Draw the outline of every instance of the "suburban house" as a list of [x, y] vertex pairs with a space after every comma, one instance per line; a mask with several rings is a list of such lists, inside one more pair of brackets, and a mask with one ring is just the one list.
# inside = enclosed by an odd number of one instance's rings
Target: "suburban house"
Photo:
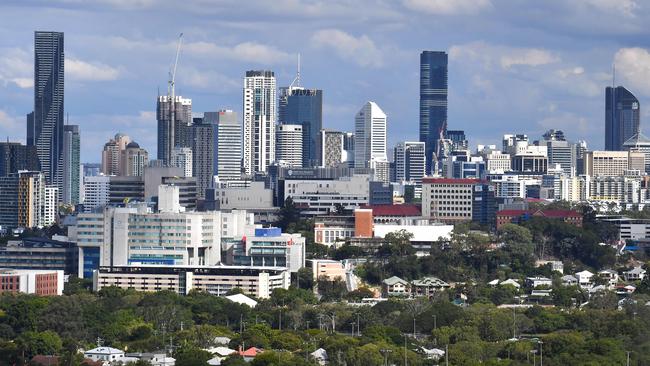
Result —
[[577, 286], [578, 284], [578, 280], [575, 276], [571, 275], [566, 275], [562, 277], [561, 276], [562, 284], [565, 286]]
[[613, 288], [618, 283], [619, 277], [617, 271], [610, 269], [606, 269], [598, 272], [598, 276], [603, 279], [608, 281], [609, 288]]
[[437, 292], [443, 290], [450, 287], [449, 284], [435, 277], [424, 277], [424, 278], [412, 281], [411, 286], [411, 291], [413, 296], [424, 296], [429, 297], [433, 296]]
[[594, 274], [589, 271], [585, 270], [582, 271], [577, 273], [576, 272], [575, 276], [578, 281], [578, 285], [583, 288], [588, 288], [592, 286], [593, 284], [592, 277], [593, 279]]
[[385, 296], [410, 296], [410, 284], [406, 281], [396, 276], [393, 276], [389, 278], [382, 281], [382, 294]]
[[633, 270], [625, 271], [623, 275], [626, 281], [641, 281], [645, 278], [646, 274], [646, 270], [639, 266], [632, 269]]
[[535, 288], [543, 286], [551, 287], [552, 285], [552, 281], [551, 279], [546, 277], [537, 276], [535, 277], [530, 277], [526, 278], [526, 285], [530, 287]]

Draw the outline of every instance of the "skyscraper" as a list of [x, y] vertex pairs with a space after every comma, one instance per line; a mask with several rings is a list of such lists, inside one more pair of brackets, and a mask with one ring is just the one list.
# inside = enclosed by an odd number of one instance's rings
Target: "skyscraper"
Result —
[[209, 188], [212, 184], [214, 174], [213, 170], [214, 148], [214, 125], [210, 123], [206, 123], [205, 119], [196, 119], [194, 125], [190, 127], [188, 135], [191, 143], [192, 155], [192, 176], [196, 178], [196, 184], [199, 197], [205, 197], [205, 189]]
[[553, 168], [558, 164], [560, 165], [562, 170], [566, 176], [571, 176], [575, 175], [576, 165], [577, 167], [576, 158], [576, 149], [573, 143], [567, 141], [562, 131], [551, 129], [543, 135], [544, 140], [543, 144], [545, 144], [547, 148], [547, 155], [549, 168]]
[[63, 156], [62, 179], [62, 202], [75, 205], [80, 202], [80, 143], [80, 139], [79, 126], [75, 125], [65, 125], [63, 139]]
[[319, 147], [321, 151], [319, 154], [322, 167], [338, 167], [344, 160], [344, 132], [327, 130], [320, 130], [320, 140]]
[[41, 167], [48, 185], [60, 181], [60, 166], [62, 162], [64, 113], [64, 34], [60, 32], [52, 32], [36, 31], [34, 37], [34, 53], [35, 57], [34, 70], [34, 113], [27, 116], [27, 142], [36, 146]]
[[303, 167], [303, 126], [296, 124], [281, 124], [277, 126], [276, 137], [276, 161], [285, 163], [289, 166], [296, 167]]
[[397, 144], [394, 150], [394, 165], [395, 169], [394, 176], [396, 182], [409, 181], [417, 183], [421, 183], [422, 179], [425, 175], [426, 164], [425, 153], [425, 143], [421, 142], [412, 142], [406, 141]]
[[122, 176], [143, 176], [145, 167], [148, 163], [148, 152], [139, 146], [135, 141], [132, 141], [127, 144], [125, 149], [121, 151], [120, 174]]
[[23, 145], [17, 142], [0, 142], [0, 177], [6, 176], [13, 173], [16, 173], [21, 170], [36, 171], [40, 170], [35, 146], [29, 146]]
[[320, 130], [322, 129], [322, 90], [316, 89], [306, 89], [301, 87], [292, 86], [280, 89], [279, 108], [279, 123], [284, 124], [302, 125], [303, 138], [303, 150], [302, 165], [306, 167], [319, 165], [318, 148]]
[[440, 51], [423, 51], [420, 56], [420, 108], [419, 112], [420, 126], [420, 141], [425, 143], [427, 166], [427, 173], [431, 172], [433, 154], [438, 152], [438, 141], [445, 136], [447, 125], [447, 102], [448, 86], [447, 82], [448, 68], [448, 57], [447, 53]]
[[184, 177], [192, 177], [193, 163], [193, 158], [192, 149], [185, 147], [176, 147], [172, 149], [171, 158], [169, 166], [174, 167], [178, 167], [182, 169]]
[[258, 70], [256, 71], [247, 71], [244, 78], [243, 99], [244, 122], [243, 135], [243, 165], [245, 173], [250, 175], [256, 172], [265, 172], [268, 166], [275, 161], [275, 141], [276, 103], [276, 80], [273, 71]]
[[213, 172], [221, 181], [236, 180], [241, 179], [242, 163], [242, 143], [241, 126], [236, 112], [224, 109], [217, 112], [206, 112], [203, 119], [214, 125], [214, 131]]
[[102, 153], [102, 159], [101, 170], [103, 174], [108, 176], [113, 175], [117, 176], [121, 174], [121, 156], [122, 152], [131, 141], [131, 138], [127, 135], [118, 132], [114, 137], [105, 144]]
[[384, 181], [388, 181], [389, 175], [389, 166], [387, 156], [387, 119], [386, 115], [376, 103], [371, 101], [366, 103], [356, 115], [355, 120], [355, 145], [354, 149], [355, 155], [355, 168], [370, 168], [375, 169], [375, 175], [377, 180]]
[[606, 108], [605, 131], [605, 149], [611, 151], [619, 151], [623, 149], [623, 143], [639, 132], [640, 128], [640, 104], [637, 98], [624, 87], [619, 86], [615, 88], [611, 87], [606, 87]]
[[171, 152], [174, 147], [190, 147], [189, 140], [187, 135], [189, 126], [192, 124], [192, 103], [191, 99], [178, 96], [173, 97], [174, 103], [170, 96], [158, 96], [157, 105], [157, 125], [158, 129], [157, 150], [157, 158], [168, 164], [171, 158]]

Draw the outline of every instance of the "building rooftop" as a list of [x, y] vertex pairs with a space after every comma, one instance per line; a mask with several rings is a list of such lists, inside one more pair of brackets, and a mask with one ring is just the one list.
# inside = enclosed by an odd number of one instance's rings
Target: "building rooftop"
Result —
[[422, 179], [422, 183], [425, 184], [474, 184], [481, 183], [482, 181], [478, 179], [470, 179], [464, 178], [466, 179], [443, 178], [426, 177]]
[[545, 210], [541, 209], [536, 211], [532, 210], [502, 210], [497, 212], [497, 216], [520, 216], [525, 215], [536, 216], [540, 216], [552, 218], [575, 217], [582, 217], [582, 214], [576, 211], [570, 210]]
[[373, 209], [373, 216], [421, 216], [421, 208], [419, 205], [409, 204], [383, 204], [381, 205], [366, 205], [361, 207], [364, 209]]

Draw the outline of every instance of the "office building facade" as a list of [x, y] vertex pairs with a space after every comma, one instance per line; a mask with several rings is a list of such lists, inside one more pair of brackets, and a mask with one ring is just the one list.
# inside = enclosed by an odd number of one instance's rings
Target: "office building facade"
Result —
[[224, 109], [217, 112], [206, 112], [204, 118], [214, 125], [213, 162], [213, 173], [220, 181], [241, 180], [242, 166], [242, 130], [237, 113], [231, 110]]
[[79, 127], [76, 125], [64, 125], [63, 145], [62, 188], [62, 194], [61, 198], [63, 203], [75, 205], [80, 202], [80, 138]]
[[121, 175], [121, 158], [122, 152], [131, 141], [130, 137], [122, 133], [118, 133], [104, 145], [102, 153], [102, 159], [101, 170], [103, 174], [108, 176], [113, 175]]
[[192, 177], [193, 157], [192, 149], [187, 147], [174, 147], [172, 150], [171, 157], [169, 165], [173, 167], [177, 167], [181, 169], [184, 177]]
[[214, 125], [210, 123], [206, 123], [202, 119], [202, 123], [195, 123], [189, 130], [190, 141], [193, 155], [192, 170], [192, 176], [196, 178], [198, 193], [200, 197], [205, 197], [205, 190], [212, 185], [214, 173]]
[[174, 147], [180, 146], [183, 147], [189, 147], [187, 139], [187, 132], [188, 128], [192, 123], [192, 103], [191, 99], [180, 96], [175, 96], [172, 98], [169, 96], [158, 96], [157, 103], [157, 130], [158, 134], [157, 143], [157, 158], [163, 162], [168, 164], [171, 158], [171, 153]]
[[409, 181], [417, 183], [421, 183], [426, 171], [425, 144], [424, 142], [411, 142], [407, 141], [398, 143], [394, 150], [394, 181], [398, 182], [405, 181]]
[[303, 154], [301, 166], [316, 166], [320, 165], [319, 156], [319, 134], [322, 128], [322, 90], [316, 89], [308, 89], [301, 87], [292, 86], [280, 89], [278, 119], [279, 124], [290, 124], [302, 126], [303, 139], [302, 143], [303, 147]]
[[370, 168], [375, 170], [375, 179], [381, 181], [388, 181], [389, 175], [389, 165], [387, 157], [387, 119], [386, 115], [376, 103], [370, 101], [365, 104], [355, 116], [355, 141], [354, 145], [355, 159], [355, 168]]
[[38, 160], [37, 151], [35, 146], [23, 145], [17, 142], [0, 142], [0, 177], [7, 176], [7, 175], [17, 173], [22, 170], [35, 171], [40, 171], [40, 165]]
[[294, 167], [303, 167], [303, 151], [305, 147], [303, 145], [303, 125], [293, 124], [281, 124], [277, 126], [276, 135], [276, 161]]
[[419, 125], [420, 141], [425, 143], [427, 166], [427, 172], [431, 172], [433, 154], [437, 154], [439, 148], [438, 143], [440, 139], [444, 137], [447, 129], [447, 100], [448, 86], [447, 82], [448, 66], [448, 57], [447, 53], [439, 51], [423, 51], [420, 56], [420, 94]]
[[622, 86], [615, 87], [606, 87], [605, 118], [605, 150], [612, 151], [619, 151], [623, 149], [623, 143], [629, 139], [640, 131], [640, 105], [639, 101], [632, 93]]

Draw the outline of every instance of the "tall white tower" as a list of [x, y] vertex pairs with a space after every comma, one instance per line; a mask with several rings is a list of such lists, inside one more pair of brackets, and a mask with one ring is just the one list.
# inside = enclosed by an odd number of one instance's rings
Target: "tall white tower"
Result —
[[295, 167], [303, 167], [303, 126], [294, 124], [281, 124], [277, 126], [276, 137], [276, 161], [283, 161], [290, 166]]
[[371, 168], [375, 169], [376, 180], [388, 181], [387, 137], [387, 119], [386, 115], [376, 103], [368, 101], [355, 116], [355, 168]]
[[268, 166], [275, 161], [275, 127], [277, 111], [276, 106], [276, 81], [273, 71], [260, 70], [262, 71], [247, 71], [244, 79], [243, 98], [243, 119], [244, 123], [243, 132], [244, 139], [243, 144], [243, 164], [246, 175], [266, 171]]

